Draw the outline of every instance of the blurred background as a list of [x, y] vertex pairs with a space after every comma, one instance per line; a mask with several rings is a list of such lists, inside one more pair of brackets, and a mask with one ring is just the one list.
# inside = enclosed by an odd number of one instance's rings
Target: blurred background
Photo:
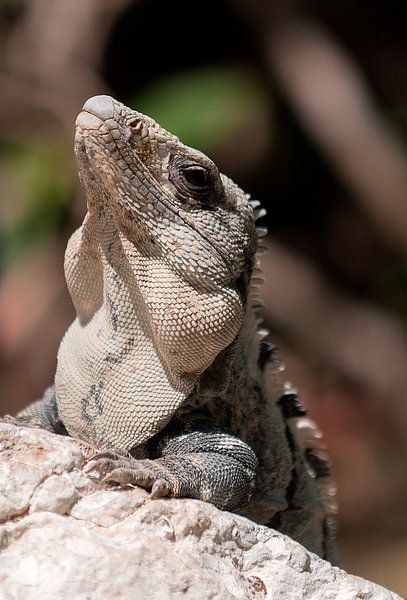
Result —
[[267, 207], [268, 253], [263, 260], [266, 281], [262, 293], [267, 305], [264, 315], [292, 379], [324, 431], [339, 489], [339, 537], [343, 567], [407, 595], [407, 368], [407, 153], [407, 14], [406, 3], [339, 0], [206, 0], [200, 3], [160, 0], [0, 0], [0, 412], [13, 412], [40, 395], [53, 378], [58, 342], [74, 314], [63, 280], [62, 257], [68, 237], [84, 216], [84, 201], [78, 185], [72, 151], [74, 120], [87, 96], [107, 92], [152, 117], [187, 143], [208, 153], [222, 169]]

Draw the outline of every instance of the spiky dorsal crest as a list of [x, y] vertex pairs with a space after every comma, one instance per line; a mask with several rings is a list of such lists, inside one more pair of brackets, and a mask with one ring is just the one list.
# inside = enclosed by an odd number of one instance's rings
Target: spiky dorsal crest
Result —
[[[320, 498], [327, 516], [328, 524], [332, 527], [335, 522], [334, 518], [338, 511], [338, 506], [336, 498], [336, 485], [331, 475], [329, 455], [323, 442], [323, 435], [315, 421], [307, 416], [307, 412], [296, 390], [291, 383], [286, 381], [282, 384], [277, 383], [277, 394], [273, 394], [281, 408], [284, 416], [303, 453], [309, 475], [316, 480], [319, 490]], [[263, 320], [256, 314], [257, 335], [260, 345], [259, 363], [271, 362], [274, 375], [283, 370], [284, 366], [276, 355], [276, 347], [266, 339], [271, 333], [262, 326]], [[256, 313], [265, 306], [259, 296], [259, 286], [264, 282], [259, 258], [267, 252], [267, 248], [259, 244], [256, 251], [255, 266], [251, 280], [251, 291], [252, 307]], [[250, 199], [247, 195], [256, 222], [266, 215], [266, 210], [262, 208], [259, 201]], [[267, 235], [268, 231], [266, 227], [256, 227], [257, 237], [261, 239]]]

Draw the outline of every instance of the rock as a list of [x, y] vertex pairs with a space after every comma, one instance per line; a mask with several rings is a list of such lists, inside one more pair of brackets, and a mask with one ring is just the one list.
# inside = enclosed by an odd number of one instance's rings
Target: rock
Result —
[[375, 584], [351, 575], [310, 553], [297, 543], [277, 532], [230, 513], [220, 511], [210, 504], [188, 499], [150, 499], [146, 492], [137, 488], [113, 488], [90, 480], [81, 471], [84, 461], [81, 451], [74, 440], [37, 429], [23, 428], [0, 422], [0, 596], [0, 600], [66, 600], [100, 600], [108, 598], [132, 599], [136, 598], [214, 600], [309, 599], [316, 600], [397, 599], [397, 595]]

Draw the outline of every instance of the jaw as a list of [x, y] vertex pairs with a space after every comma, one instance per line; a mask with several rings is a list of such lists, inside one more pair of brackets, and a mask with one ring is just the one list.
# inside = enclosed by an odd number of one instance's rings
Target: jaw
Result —
[[[107, 231], [108, 220], [103, 228], [99, 217], [87, 217], [82, 227], [72, 238], [66, 254], [67, 281], [79, 316], [66, 334], [60, 346], [55, 384], [61, 416], [70, 434], [98, 446], [102, 444], [128, 451], [134, 446], [142, 444], [163, 427], [193, 392], [202, 374], [225, 347], [232, 343], [239, 329], [243, 313], [239, 298], [221, 290], [216, 294], [196, 291], [159, 260], [144, 256], [116, 231]], [[75, 414], [83, 414], [79, 430]], [[111, 414], [127, 416], [112, 422]]]

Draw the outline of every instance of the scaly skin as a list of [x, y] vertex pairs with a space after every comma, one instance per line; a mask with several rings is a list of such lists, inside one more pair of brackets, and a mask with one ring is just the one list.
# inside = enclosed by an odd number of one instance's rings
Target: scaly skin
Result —
[[[86, 468], [93, 476], [121, 484], [134, 483], [151, 490], [153, 496], [188, 496], [212, 502], [218, 507], [237, 511], [282, 530], [318, 554], [333, 559], [333, 546], [329, 525], [333, 490], [323, 457], [318, 456], [315, 425], [307, 419], [294, 391], [278, 383], [272, 348], [261, 340], [255, 308], [258, 303], [252, 273], [257, 268], [256, 253], [258, 234], [255, 225], [257, 203], [252, 201], [203, 154], [186, 146], [151, 119], [128, 108], [106, 95], [88, 99], [77, 119], [75, 153], [88, 208], [84, 222], [69, 240], [65, 260], [66, 281], [78, 316], [61, 340], [54, 388], [20, 415], [26, 420], [31, 418], [56, 432], [68, 434], [99, 449]], [[309, 426], [309, 440], [299, 448], [296, 430]]]

